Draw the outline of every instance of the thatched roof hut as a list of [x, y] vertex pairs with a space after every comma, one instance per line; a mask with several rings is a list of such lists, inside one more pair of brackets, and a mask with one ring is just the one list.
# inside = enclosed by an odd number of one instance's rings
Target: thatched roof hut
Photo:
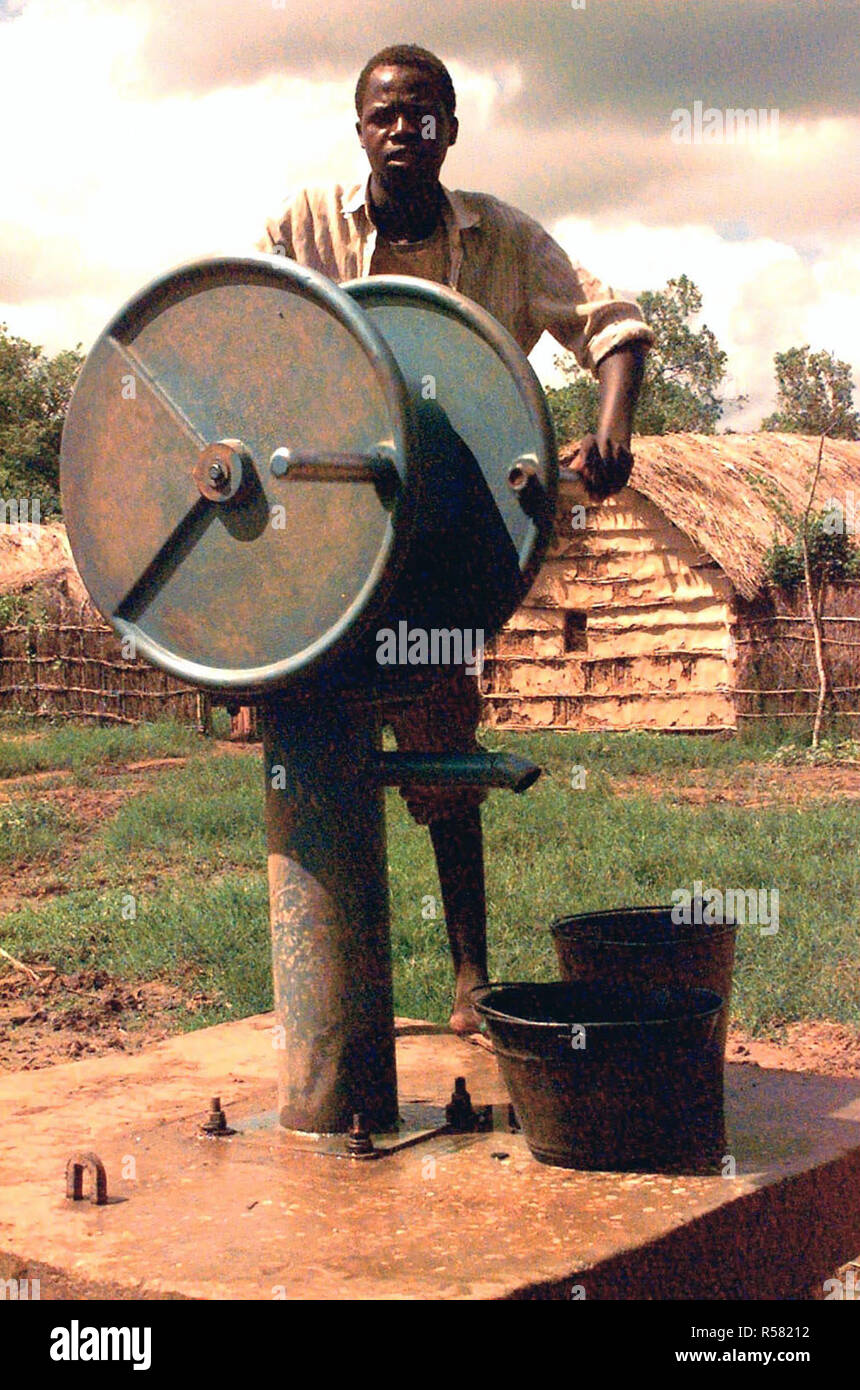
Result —
[[21, 594], [38, 589], [80, 604], [88, 603], [88, 596], [74, 562], [64, 526], [59, 523], [44, 526], [24, 522], [12, 525], [0, 524], [0, 594]]
[[[819, 439], [789, 434], [764, 433], [751, 435], [731, 434], [709, 435], [685, 434], [635, 439], [635, 467], [631, 487], [659, 508], [669, 520], [717, 562], [739, 594], [750, 601], [765, 588], [764, 557], [776, 533], [783, 540], [788, 532], [783, 519], [787, 511], [799, 516], [805, 508], [818, 454]], [[843, 500], [854, 493], [860, 525], [860, 442], [827, 439], [813, 505], [819, 511], [831, 495]], [[576, 452], [572, 447], [563, 451], [562, 464], [570, 464]]]
[[[792, 602], [768, 591], [764, 558], [774, 538], [788, 538], [787, 516], [803, 514], [817, 458], [818, 439], [782, 434], [641, 437], [634, 440], [635, 464], [630, 486], [603, 504], [592, 503], [575, 475], [563, 480], [554, 542], [530, 595], [490, 648], [482, 681], [490, 723], [513, 728], [642, 728], [692, 730], [732, 729], [741, 718], [803, 713], [814, 702], [812, 646], [802, 602]], [[829, 595], [827, 635], [833, 662], [833, 683], [844, 711], [857, 713], [860, 585]], [[860, 521], [860, 442], [827, 441], [813, 507], [820, 511], [832, 496]], [[573, 463], [575, 448], [562, 451], [562, 466]]]

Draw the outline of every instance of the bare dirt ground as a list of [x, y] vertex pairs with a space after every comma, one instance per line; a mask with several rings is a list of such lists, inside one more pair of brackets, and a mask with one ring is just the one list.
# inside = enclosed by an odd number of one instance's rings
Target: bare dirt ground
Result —
[[187, 988], [156, 980], [131, 985], [115, 979], [102, 970], [82, 970], [67, 975], [37, 967], [30, 975], [0, 957], [0, 1000], [0, 1071], [31, 1070], [117, 1051], [135, 1052], [187, 1027], [189, 1017], [215, 1002], [190, 984]]
[[684, 785], [668, 786], [666, 780], [647, 775], [638, 775], [612, 781], [614, 788], [621, 795], [652, 795], [674, 804], [703, 805], [722, 802], [751, 807], [775, 804], [798, 804], [811, 799], [840, 800], [860, 798], [860, 766], [846, 765], [822, 766], [764, 766], [760, 764], [742, 764], [730, 770], [701, 769], [687, 772]]
[[[186, 1027], [193, 1016], [217, 1002], [193, 987], [157, 981], [128, 984], [99, 969], [63, 974], [36, 966], [36, 980], [0, 957], [0, 1070], [30, 1070], [116, 1051], [136, 1052]], [[738, 1028], [730, 1031], [726, 1057], [732, 1063], [815, 1073], [836, 1077], [860, 1077], [860, 1034], [835, 1022], [817, 1021], [789, 1025], [781, 1042], [753, 1038]]]
[[860, 1034], [842, 1024], [824, 1020], [789, 1024], [780, 1043], [752, 1038], [740, 1029], [730, 1029], [726, 1053], [727, 1062], [754, 1065], [764, 1068], [807, 1072], [837, 1077], [860, 1077]]

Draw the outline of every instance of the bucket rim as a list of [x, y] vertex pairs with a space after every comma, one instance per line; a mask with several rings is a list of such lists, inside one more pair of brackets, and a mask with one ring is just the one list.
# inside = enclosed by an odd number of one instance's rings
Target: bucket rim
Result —
[[677, 904], [650, 905], [603, 909], [556, 916], [548, 923], [552, 937], [564, 939], [575, 934], [568, 929], [580, 923], [582, 939], [589, 937], [594, 943], [615, 946], [671, 945], [683, 941], [696, 943], [705, 937], [715, 937], [737, 933], [739, 924], [734, 920], [727, 920], [717, 923], [667, 923], [656, 927], [654, 935], [644, 939], [626, 939], [601, 934], [601, 925], [618, 921], [620, 930], [633, 918], [671, 914]]
[[507, 1013], [486, 1004], [479, 996], [494, 990], [507, 989], [530, 989], [551, 987], [576, 989], [579, 982], [567, 981], [493, 981], [473, 988], [469, 994], [475, 1008], [488, 1023], [492, 1020], [549, 1031], [570, 1029], [572, 1023], [593, 1028], [627, 1028], [644, 1026], [675, 1025], [682, 1021], [688, 1022], [718, 1015], [727, 1001], [716, 991], [702, 987], [672, 987], [638, 991], [640, 998], [653, 998], [655, 994], [679, 997], [702, 1005], [693, 1011], [673, 1018], [660, 1016], [646, 1019], [591, 1020], [584, 1018], [565, 1020], [538, 1020]]

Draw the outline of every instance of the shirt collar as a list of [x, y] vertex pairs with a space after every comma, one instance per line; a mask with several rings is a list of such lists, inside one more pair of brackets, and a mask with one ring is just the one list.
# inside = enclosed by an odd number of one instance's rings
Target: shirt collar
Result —
[[[442, 192], [448, 204], [453, 221], [459, 231], [480, 224], [480, 214], [476, 209], [468, 207], [460, 193], [448, 189], [442, 186]], [[370, 175], [366, 181], [352, 187], [343, 194], [341, 200], [341, 209], [345, 216], [363, 211], [368, 222], [371, 222], [369, 211], [369, 187]]]

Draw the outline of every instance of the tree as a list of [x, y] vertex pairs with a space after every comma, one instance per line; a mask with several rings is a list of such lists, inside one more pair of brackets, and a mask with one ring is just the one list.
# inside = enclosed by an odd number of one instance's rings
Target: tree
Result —
[[810, 746], [817, 750], [830, 683], [825, 650], [823, 610], [828, 585], [856, 578], [860, 573], [860, 553], [850, 540], [845, 525], [834, 527], [830, 508], [818, 516], [812, 513], [813, 498], [820, 476], [826, 435], [822, 432], [805, 509], [801, 517], [796, 517], [789, 510], [786, 518], [796, 533], [791, 543], [781, 543], [775, 539], [765, 557], [766, 572], [772, 583], [790, 593], [803, 584], [807, 610], [813, 634], [814, 653], [818, 680], [818, 696]]
[[52, 358], [24, 339], [10, 335], [5, 324], [0, 324], [0, 498], [7, 502], [10, 498], [38, 501], [42, 516], [60, 512], [59, 483], [59, 458], [61, 434], [66, 411], [83, 358], [78, 349], [62, 351]]
[[[709, 327], [693, 328], [692, 322], [702, 309], [701, 291], [686, 275], [668, 281], [663, 291], [645, 292], [638, 298], [643, 315], [655, 334], [655, 343], [646, 360], [646, 368], [634, 423], [637, 434], [661, 434], [679, 431], [712, 432], [723, 411], [718, 391], [725, 374], [727, 358]], [[595, 429], [599, 396], [598, 387], [591, 375], [559, 358], [556, 362], [572, 379], [562, 388], [549, 388], [546, 393], [559, 440], [565, 442]]]
[[548, 388], [545, 393], [559, 443], [580, 439], [584, 435], [596, 431], [599, 405], [599, 389], [597, 381], [590, 374], [575, 367], [568, 367], [560, 357], [555, 361], [564, 371], [576, 373], [568, 383], [559, 388]]
[[826, 509], [818, 513], [810, 512], [805, 521], [798, 517], [793, 519], [795, 531], [793, 539], [785, 542], [774, 539], [764, 558], [766, 572], [770, 582], [788, 594], [794, 594], [805, 582], [803, 549], [805, 543], [812, 582], [817, 593], [827, 583], [837, 584], [860, 577], [860, 551], [853, 542], [847, 528], [834, 528], [832, 510]]
[[702, 295], [697, 286], [685, 275], [668, 281], [664, 291], [642, 293], [639, 300], [643, 315], [655, 334], [655, 344], [646, 361], [646, 369], [635, 422], [637, 433], [658, 434], [683, 431], [712, 433], [723, 409], [718, 392], [726, 371], [727, 356], [720, 348], [712, 331], [704, 325], [696, 331], [690, 322], [701, 313]]
[[812, 354], [808, 344], [775, 354], [774, 361], [777, 385], [777, 410], [761, 422], [761, 430], [856, 439], [860, 438], [860, 417], [853, 408], [853, 383], [850, 364], [836, 358], [834, 354], [823, 350]]

